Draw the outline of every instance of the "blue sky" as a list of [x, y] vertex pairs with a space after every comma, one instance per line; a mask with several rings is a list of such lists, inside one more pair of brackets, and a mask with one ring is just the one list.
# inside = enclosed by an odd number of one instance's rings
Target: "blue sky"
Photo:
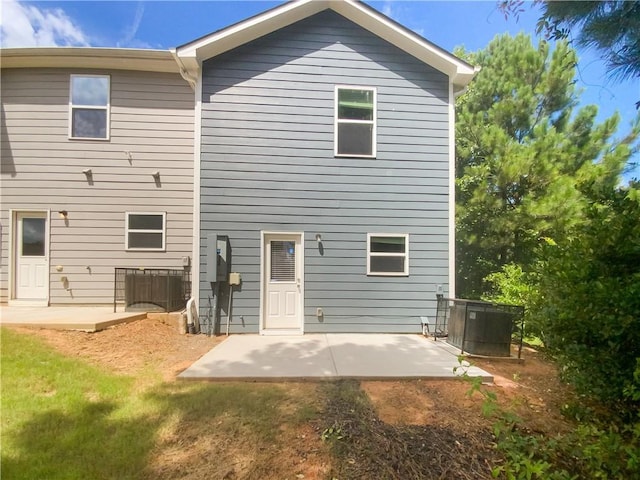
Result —
[[[66, 45], [165, 49], [175, 47], [278, 5], [279, 1], [36, 1], [0, 0], [0, 21], [2, 25], [2, 46]], [[497, 7], [497, 0], [479, 1], [366, 1], [370, 5], [440, 46], [450, 51], [461, 44], [471, 51], [484, 48], [495, 35], [505, 32], [513, 34], [523, 31], [535, 36], [535, 25], [539, 13], [528, 3], [518, 19], [505, 19]], [[581, 104], [598, 104], [600, 121], [618, 110], [622, 116], [620, 135], [626, 132], [637, 114], [635, 104], [640, 98], [640, 81], [613, 82], [609, 79], [603, 63], [595, 52], [579, 50], [577, 85], [583, 89]], [[640, 178], [640, 165], [631, 175]]]

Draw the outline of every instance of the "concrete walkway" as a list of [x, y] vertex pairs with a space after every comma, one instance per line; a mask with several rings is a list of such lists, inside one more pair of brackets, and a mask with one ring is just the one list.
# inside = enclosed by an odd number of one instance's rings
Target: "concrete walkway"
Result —
[[[373, 379], [424, 378], [437, 379], [446, 379], [455, 377], [453, 369], [458, 366], [457, 351], [442, 341], [435, 342], [420, 335], [380, 334], [307, 334], [302, 336], [280, 336], [234, 335], [229, 337], [180, 374], [178, 378], [188, 380], [307, 380], [346, 378]], [[480, 376], [484, 381], [493, 382], [493, 375], [476, 367], [471, 367], [467, 373], [471, 376]]]
[[113, 306], [73, 306], [57, 307], [0, 306], [0, 325], [23, 326], [54, 329], [71, 330], [79, 330], [93, 332], [105, 329], [116, 324], [129, 322], [147, 317], [146, 312], [123, 312], [113, 313]]

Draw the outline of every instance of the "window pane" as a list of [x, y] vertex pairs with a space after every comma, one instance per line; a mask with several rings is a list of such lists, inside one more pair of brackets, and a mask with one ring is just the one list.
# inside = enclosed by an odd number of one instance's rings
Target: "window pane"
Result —
[[362, 124], [340, 123], [337, 125], [338, 131], [338, 154], [353, 155], [373, 155], [373, 125], [369, 124]]
[[404, 273], [405, 269], [405, 256], [370, 256], [370, 271], [373, 273]]
[[338, 89], [338, 119], [369, 120], [373, 121], [373, 91], [369, 90]]
[[72, 137], [93, 138], [106, 138], [106, 128], [107, 114], [106, 110], [100, 109], [88, 109], [74, 108], [72, 114]]
[[161, 215], [130, 214], [128, 222], [129, 223], [128, 228], [134, 230], [163, 230], [163, 216]]
[[377, 253], [405, 253], [405, 249], [406, 247], [405, 243], [406, 237], [388, 237], [384, 236], [380, 237], [371, 236], [370, 239], [370, 251]]
[[45, 256], [45, 234], [46, 220], [43, 218], [22, 218], [22, 256]]
[[295, 242], [289, 241], [270, 241], [271, 251], [271, 270], [270, 275], [271, 281], [282, 282], [295, 282]]
[[160, 249], [164, 246], [162, 245], [163, 233], [156, 233], [129, 232], [128, 237], [129, 241], [128, 248], [153, 248]]
[[73, 76], [71, 79], [72, 85], [71, 89], [72, 93], [72, 104], [76, 105], [107, 106], [109, 95], [109, 79], [106, 77], [85, 77]]

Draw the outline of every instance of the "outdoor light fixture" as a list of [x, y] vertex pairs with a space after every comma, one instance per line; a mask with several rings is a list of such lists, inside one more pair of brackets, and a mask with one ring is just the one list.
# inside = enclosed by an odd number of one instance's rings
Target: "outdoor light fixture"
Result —
[[153, 178], [157, 180], [160, 178], [160, 172], [158, 171], [156, 171], [152, 173]]
[[61, 219], [65, 219], [65, 221], [68, 217], [68, 211], [64, 210], [60, 210], [62, 211], [58, 211], [58, 213]]
[[319, 233], [318, 232], [315, 236], [315, 238], [317, 242], [317, 246], [319, 254], [322, 256], [324, 255], [324, 246], [322, 242], [322, 235]]
[[87, 169], [83, 170], [83, 172], [87, 177], [92, 176], [92, 169], [88, 168], [90, 169]]

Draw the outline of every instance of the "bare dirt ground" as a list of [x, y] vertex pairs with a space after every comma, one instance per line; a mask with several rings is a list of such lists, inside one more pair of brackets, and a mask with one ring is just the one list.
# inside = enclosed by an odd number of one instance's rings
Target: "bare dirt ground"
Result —
[[[480, 428], [488, 423], [482, 415], [482, 396], [477, 393], [469, 395], [470, 385], [464, 382], [452, 381], [414, 380], [390, 382], [362, 382], [361, 386], [372, 400], [381, 419], [389, 423], [405, 425], [426, 425], [450, 426], [461, 429]], [[568, 387], [559, 380], [556, 367], [533, 349], [525, 348], [522, 356], [526, 360], [522, 363], [504, 360], [471, 359], [472, 363], [494, 375], [494, 383], [483, 385], [486, 390], [495, 392], [500, 406], [511, 409], [521, 417], [529, 429], [540, 432], [563, 430], [570, 427], [560, 413], [561, 406], [565, 403], [569, 391]]]
[[42, 338], [49, 344], [68, 356], [84, 358], [92, 364], [107, 368], [116, 373], [137, 375], [152, 366], [164, 379], [170, 380], [223, 340], [225, 337], [209, 337], [205, 335], [180, 335], [175, 327], [163, 323], [157, 320], [145, 319], [125, 324], [119, 324], [102, 331], [93, 333], [78, 331], [67, 331], [14, 327], [15, 331], [32, 334]]
[[[113, 327], [97, 333], [20, 328], [14, 330], [39, 337], [66, 355], [83, 358], [93, 364], [117, 373], [143, 378], [151, 372], [167, 384], [176, 384], [175, 376], [225, 338], [200, 335], [180, 335], [175, 328], [155, 320], [146, 319]], [[212, 476], [211, 465], [205, 450], [185, 452], [181, 447], [185, 439], [203, 439], [202, 425], [194, 422], [192, 431], [173, 432], [169, 437], [177, 435], [184, 438], [167, 438], [168, 446], [156, 458], [154, 468], [158, 478], [187, 478], [198, 480], [209, 478], [332, 478], [332, 459], [326, 446], [321, 439], [323, 425], [314, 420], [293, 428], [289, 425], [282, 425], [280, 434], [287, 442], [278, 442], [280, 450], [257, 452], [266, 464], [258, 473], [248, 474], [246, 443], [234, 447], [234, 438], [226, 445], [227, 455], [241, 466]], [[492, 448], [486, 444], [492, 421], [482, 416], [482, 395], [469, 395], [469, 383], [459, 381], [406, 380], [408, 381], [360, 382], [359, 388], [366, 393], [379, 422], [395, 426], [431, 426], [471, 442], [483, 442], [482, 448]], [[524, 363], [487, 360], [473, 360], [474, 364], [494, 374], [496, 383], [484, 387], [496, 393], [500, 406], [514, 410], [524, 421], [525, 426], [533, 432], [550, 433], [569, 429], [570, 425], [560, 414], [561, 405], [565, 404], [569, 389], [558, 380], [556, 367], [533, 349], [524, 349]], [[281, 384], [293, 393], [289, 398], [322, 398], [322, 387], [316, 383], [296, 384]], [[188, 461], [190, 469], [181, 471], [181, 465]], [[256, 390], [265, 387], [256, 383]], [[198, 443], [206, 449], [207, 442]], [[464, 478], [445, 476], [441, 478]]]

